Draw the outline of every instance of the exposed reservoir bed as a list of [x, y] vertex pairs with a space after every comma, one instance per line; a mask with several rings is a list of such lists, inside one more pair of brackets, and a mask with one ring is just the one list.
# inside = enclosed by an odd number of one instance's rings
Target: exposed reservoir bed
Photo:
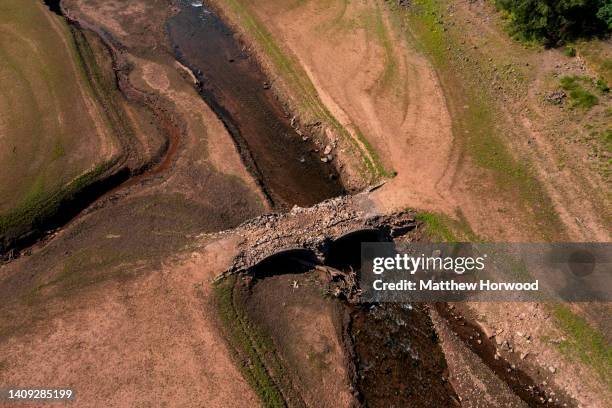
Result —
[[192, 70], [198, 81], [200, 94], [221, 120], [231, 134], [246, 165], [276, 207], [288, 207], [294, 205], [307, 206], [344, 193], [333, 164], [323, 163], [315, 145], [299, 136], [291, 125], [291, 119], [270, 88], [269, 79], [265, 76], [258, 63], [244, 51], [228, 26], [205, 4], [201, 5], [188, 1], [179, 1], [180, 11], [169, 20], [167, 27], [170, 38], [178, 59]]

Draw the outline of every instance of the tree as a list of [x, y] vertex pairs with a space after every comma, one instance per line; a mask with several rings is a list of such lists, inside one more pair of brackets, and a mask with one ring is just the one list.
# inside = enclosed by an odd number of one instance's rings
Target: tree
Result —
[[542, 42], [548, 46], [555, 46], [580, 37], [608, 34], [612, 28], [612, 0], [496, 0], [497, 6], [507, 12], [510, 22], [510, 27], [514, 35], [524, 40]]
[[607, 0], [603, 6], [598, 10], [597, 15], [598, 18], [606, 23], [608, 28], [608, 31], [612, 30], [612, 0]]

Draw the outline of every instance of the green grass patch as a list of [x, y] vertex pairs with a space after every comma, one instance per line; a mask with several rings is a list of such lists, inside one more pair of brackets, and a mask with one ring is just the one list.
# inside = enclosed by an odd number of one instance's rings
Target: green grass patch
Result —
[[40, 182], [34, 183], [34, 189], [30, 191], [20, 205], [7, 213], [0, 216], [0, 237], [14, 238], [26, 232], [32, 227], [41, 226], [45, 220], [57, 214], [62, 202], [71, 201], [81, 190], [95, 181], [115, 164], [115, 160], [101, 164], [92, 170], [78, 177], [68, 184], [66, 187], [55, 192], [49, 192], [38, 186]]
[[576, 56], [577, 55], [576, 48], [573, 46], [566, 46], [563, 52], [565, 56], [572, 58]]
[[451, 243], [460, 242], [478, 242], [483, 241], [473, 231], [461, 213], [458, 219], [454, 219], [444, 214], [427, 212], [423, 212], [416, 215], [416, 220], [422, 222], [425, 226], [425, 233], [428, 239], [435, 242], [447, 242]]
[[604, 80], [600, 78], [601, 79], [597, 79], [595, 83], [596, 88], [602, 93], [608, 93], [610, 90], [610, 88], [607, 82]]
[[571, 103], [571, 105], [587, 110], [598, 104], [599, 101], [597, 97], [584, 87], [584, 85], [592, 82], [589, 77], [575, 76], [565, 76], [560, 79], [560, 86], [565, 90], [569, 92]]
[[577, 315], [564, 305], [558, 304], [552, 306], [553, 314], [559, 327], [564, 333], [566, 340], [557, 345], [558, 349], [565, 355], [571, 359], [577, 359], [583, 363], [594, 369], [601, 380], [612, 390], [612, 349], [609, 343], [603, 334], [593, 327], [583, 318]]

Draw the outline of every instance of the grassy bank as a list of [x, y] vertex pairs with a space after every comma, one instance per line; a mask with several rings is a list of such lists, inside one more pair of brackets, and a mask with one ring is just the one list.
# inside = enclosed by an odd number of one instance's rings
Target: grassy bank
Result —
[[114, 165], [116, 161], [110, 161], [97, 166], [92, 170], [76, 178], [66, 186], [54, 192], [48, 192], [39, 187], [34, 190], [14, 209], [0, 216], [0, 237], [9, 240], [13, 239], [28, 233], [31, 228], [42, 228], [47, 220], [58, 216], [63, 204], [74, 201], [79, 193], [84, 189], [94, 183]]
[[[116, 141], [113, 137], [125, 134], [129, 126], [113, 96], [114, 79], [108, 77], [98, 65], [97, 57], [83, 33], [68, 26], [62, 18], [52, 13], [39, 1], [29, 1], [27, 6], [16, 0], [6, 0], [0, 18], [1, 31], [0, 48], [0, 85], [4, 91], [0, 95], [0, 105], [11, 107], [0, 112], [0, 123], [5, 124], [4, 143], [0, 150], [0, 236], [6, 240], [28, 233], [28, 229], [41, 226], [46, 219], [56, 217], [62, 204], [75, 199], [79, 191], [97, 181], [117, 163], [120, 158], [111, 156]], [[99, 151], [109, 152], [105, 158]]]
[[252, 387], [260, 398], [263, 405], [271, 408], [303, 405], [299, 397], [293, 389], [278, 357], [272, 340], [264, 332], [249, 321], [243, 309], [242, 301], [238, 292], [242, 290], [236, 286], [238, 278], [232, 275], [217, 283], [214, 289], [218, 313], [224, 329], [224, 333], [238, 367], [246, 380]]
[[352, 125], [350, 129], [345, 128], [334, 116], [321, 101], [315, 86], [301, 66], [290, 53], [286, 52], [259, 20], [251, 9], [251, 3], [247, 0], [217, 0], [227, 7], [223, 8], [230, 11], [233, 22], [238, 24], [240, 28], [245, 31], [249, 38], [255, 41], [259, 49], [265, 54], [266, 58], [273, 66], [274, 71], [282, 77], [285, 84], [291, 88], [290, 92], [297, 105], [294, 107], [303, 120], [307, 122], [321, 121], [331, 128], [338, 135], [348, 142], [362, 161], [365, 172], [364, 176], [372, 181], [380, 177], [387, 177], [391, 175], [383, 164], [377, 153], [358, 128]]
[[426, 238], [434, 242], [446, 242], [450, 243], [465, 242], [478, 242], [482, 240], [474, 233], [462, 214], [459, 214], [457, 219], [452, 218], [444, 214], [427, 212], [423, 212], [416, 215], [416, 220], [421, 222], [424, 226], [424, 233]]
[[452, 117], [453, 133], [463, 158], [471, 161], [495, 181], [494, 194], [502, 193], [504, 197], [512, 197], [524, 212], [529, 215], [537, 232], [545, 239], [558, 239], [564, 235], [563, 227], [550, 199], [535, 176], [530, 164], [525, 158], [516, 158], [510, 150], [506, 139], [512, 132], [512, 126], [506, 123], [504, 118], [498, 107], [498, 102], [483, 79], [478, 69], [478, 56], [474, 57], [465, 48], [459, 34], [454, 31], [459, 29], [446, 27], [440, 17], [448, 4], [445, 0], [416, 0], [409, 9], [392, 5], [396, 28], [403, 30], [408, 41], [416, 46], [422, 53], [428, 57], [440, 79]]
[[558, 350], [570, 360], [578, 360], [589, 367], [593, 369], [603, 383], [612, 391], [612, 349], [609, 343], [601, 332], [593, 327], [582, 317], [576, 314], [568, 307], [560, 304], [550, 306], [559, 328], [564, 334], [564, 338], [557, 346]]

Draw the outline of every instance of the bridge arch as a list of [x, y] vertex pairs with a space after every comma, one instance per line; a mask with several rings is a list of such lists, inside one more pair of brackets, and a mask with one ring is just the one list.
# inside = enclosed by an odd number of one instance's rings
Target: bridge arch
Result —
[[285, 274], [302, 273], [311, 269], [313, 265], [321, 263], [315, 252], [309, 249], [301, 248], [286, 248], [278, 251], [262, 259], [250, 268], [251, 275], [256, 279], [261, 279], [272, 276]]
[[384, 230], [372, 228], [364, 228], [351, 231], [338, 237], [330, 243], [327, 249], [325, 259], [325, 264], [337, 269], [344, 270], [351, 268], [356, 270], [360, 268], [361, 258], [361, 243], [368, 242], [388, 242], [392, 240]]

